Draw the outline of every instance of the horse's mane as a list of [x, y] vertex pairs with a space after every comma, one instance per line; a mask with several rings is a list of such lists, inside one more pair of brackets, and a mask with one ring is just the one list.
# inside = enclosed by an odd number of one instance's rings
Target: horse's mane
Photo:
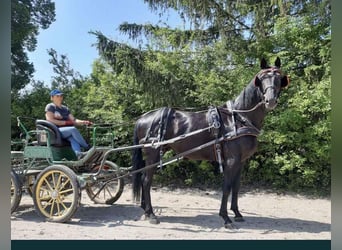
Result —
[[242, 105], [243, 107], [247, 107], [251, 105], [253, 106], [261, 100], [262, 100], [262, 96], [260, 91], [259, 91], [258, 87], [255, 86], [254, 81], [253, 79], [242, 91], [234, 100], [234, 104], [237, 105]]

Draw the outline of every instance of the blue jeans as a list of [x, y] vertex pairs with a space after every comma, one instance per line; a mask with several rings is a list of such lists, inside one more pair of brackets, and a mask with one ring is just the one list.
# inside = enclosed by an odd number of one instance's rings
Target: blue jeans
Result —
[[81, 147], [86, 148], [90, 147], [89, 146], [82, 136], [77, 128], [73, 126], [68, 126], [66, 127], [60, 127], [59, 129], [61, 133], [63, 139], [65, 139], [69, 141], [73, 150], [77, 156], [81, 153]]

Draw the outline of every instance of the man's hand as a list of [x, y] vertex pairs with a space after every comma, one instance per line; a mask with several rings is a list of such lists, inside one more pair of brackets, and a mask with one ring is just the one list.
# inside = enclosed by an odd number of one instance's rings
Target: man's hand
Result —
[[94, 124], [92, 122], [88, 120], [84, 120], [82, 123], [87, 126]]

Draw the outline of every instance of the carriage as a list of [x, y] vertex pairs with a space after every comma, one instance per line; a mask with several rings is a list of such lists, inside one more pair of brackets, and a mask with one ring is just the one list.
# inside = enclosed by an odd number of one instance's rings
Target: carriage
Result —
[[[27, 190], [32, 196], [37, 213], [41, 215], [50, 221], [64, 222], [70, 219], [80, 204], [81, 190], [85, 189], [91, 200], [98, 203], [112, 204], [119, 199], [124, 187], [124, 177], [132, 176], [133, 192], [136, 203], [140, 201], [146, 218], [156, 225], [160, 220], [155, 216], [152, 205], [150, 193], [153, 175], [157, 169], [184, 158], [199, 160], [205, 160], [218, 163], [223, 179], [222, 199], [219, 214], [223, 219], [226, 228], [235, 229], [236, 227], [229, 217], [227, 209], [228, 197], [232, 192], [231, 209], [235, 215], [235, 221], [245, 221], [238, 208], [238, 193], [240, 185], [240, 178], [243, 165], [257, 150], [257, 137], [260, 132], [266, 113], [276, 107], [281, 90], [289, 84], [289, 78], [280, 71], [280, 58], [276, 58], [274, 67], [268, 66], [265, 59], [260, 60], [261, 69], [250, 82], [234, 100], [229, 100], [221, 106], [213, 107], [201, 112], [194, 112], [166, 107], [148, 112], [143, 115], [136, 121], [134, 130], [133, 145], [124, 147], [104, 146], [98, 146], [96, 134], [98, 127], [94, 125], [93, 132], [93, 146], [84, 158], [77, 160], [71, 151], [70, 146], [64, 145], [55, 126], [44, 120], [36, 120], [36, 130], [26, 131], [19, 119], [18, 123], [25, 131], [26, 137], [24, 151], [12, 151], [11, 192], [12, 212], [16, 209], [19, 204], [22, 190]], [[108, 155], [127, 150], [133, 151], [132, 158], [132, 166], [123, 168], [108, 160]], [[165, 160], [162, 155], [171, 148], [176, 154]], [[31, 133], [37, 134], [37, 141], [30, 143]]]
[[81, 191], [85, 190], [90, 199], [95, 203], [104, 204], [113, 204], [119, 199], [123, 191], [124, 185], [124, 178], [117, 178], [123, 169], [111, 161], [104, 157], [106, 153], [113, 148], [114, 130], [112, 126], [104, 125], [95, 125], [89, 128], [92, 130], [92, 147], [82, 159], [78, 160], [68, 141], [62, 139], [57, 127], [51, 122], [44, 120], [35, 120], [35, 129], [29, 131], [23, 121], [24, 117], [17, 117], [18, 125], [21, 129], [23, 137], [18, 141], [12, 141], [12, 147], [22, 149], [11, 151], [11, 212], [15, 212], [20, 203], [23, 192], [27, 192], [33, 199], [35, 210], [38, 214], [46, 218], [47, 221], [60, 222], [65, 222], [71, 219], [80, 204], [81, 196]]

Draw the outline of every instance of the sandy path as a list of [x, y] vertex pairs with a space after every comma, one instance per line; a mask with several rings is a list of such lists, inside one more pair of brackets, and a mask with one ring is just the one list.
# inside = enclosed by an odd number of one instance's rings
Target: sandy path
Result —
[[[191, 189], [185, 189], [169, 190], [165, 188], [160, 188], [152, 190], [152, 199], [156, 213], [162, 222], [158, 225], [153, 225], [146, 221], [139, 219], [143, 211], [131, 202], [131, 187], [126, 184], [124, 192], [120, 198], [113, 206], [92, 204], [85, 192], [82, 193], [81, 205], [70, 222], [66, 223], [53, 223], [45, 222], [35, 213], [31, 196], [24, 195], [18, 209], [11, 217], [11, 239], [105, 239], [109, 240], [120, 239], [326, 239], [331, 240], [331, 199], [310, 199], [302, 196], [282, 195], [264, 192], [244, 193], [240, 195], [239, 203], [240, 211], [244, 216], [246, 222], [236, 223], [240, 229], [233, 231], [229, 231], [223, 227], [223, 221], [218, 215], [221, 193], [220, 191], [203, 191]], [[231, 218], [233, 214], [229, 211]]]

